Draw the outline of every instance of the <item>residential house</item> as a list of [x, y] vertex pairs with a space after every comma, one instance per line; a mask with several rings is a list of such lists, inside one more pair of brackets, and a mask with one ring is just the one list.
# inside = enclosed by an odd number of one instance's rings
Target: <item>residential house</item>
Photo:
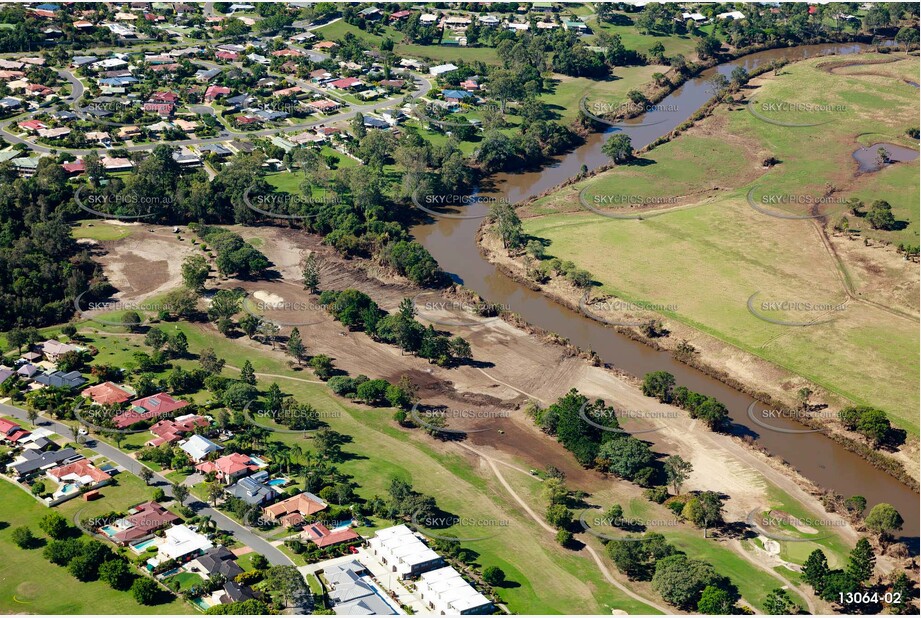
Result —
[[107, 484], [112, 479], [109, 475], [96, 467], [90, 460], [85, 458], [50, 469], [46, 473], [47, 477], [58, 483], [58, 489], [53, 492], [51, 499], [53, 501], [66, 496], [74, 497], [78, 494], [81, 488], [93, 488]]
[[206, 90], [204, 96], [204, 102], [212, 102], [221, 97], [225, 97], [231, 93], [231, 89], [227, 87], [215, 85], [211, 85]]
[[88, 381], [77, 371], [66, 372], [58, 371], [46, 372], [38, 375], [33, 378], [34, 382], [46, 386], [59, 388], [72, 389], [78, 388]]
[[156, 422], [150, 429], [151, 433], [156, 437], [146, 442], [144, 446], [158, 446], [165, 443], [173, 444], [179, 441], [184, 436], [195, 431], [197, 429], [202, 429], [210, 427], [210, 420], [204, 417], [194, 414], [188, 414], [172, 419], [166, 419]]
[[90, 398], [96, 403], [101, 405], [120, 404], [129, 400], [137, 394], [133, 391], [108, 381], [85, 389], [81, 392], [81, 396]]
[[0, 442], [14, 443], [30, 433], [26, 430], [22, 429], [20, 425], [8, 420], [0, 418]]
[[61, 356], [70, 352], [74, 352], [80, 350], [80, 347], [50, 339], [38, 345], [41, 352], [46, 359], [52, 362], [57, 362]]
[[318, 497], [308, 492], [304, 492], [264, 508], [263, 513], [266, 518], [272, 521], [276, 521], [281, 525], [288, 527], [294, 527], [303, 523], [306, 517], [311, 516], [326, 509], [328, 505]]
[[305, 525], [302, 535], [309, 540], [321, 548], [327, 547], [338, 544], [358, 541], [362, 538], [350, 528], [346, 527], [331, 531], [320, 522]]
[[236, 583], [232, 580], [227, 580], [219, 590], [213, 592], [210, 598], [212, 603], [217, 604], [225, 604], [235, 602], [241, 602], [250, 599], [255, 598], [255, 594], [252, 589], [248, 586]]
[[227, 493], [236, 497], [251, 505], [256, 505], [261, 506], [275, 499], [278, 495], [274, 488], [267, 484], [269, 477], [267, 470], [262, 470], [250, 476], [241, 479], [236, 483], [227, 488]]
[[47, 451], [25, 450], [21, 453], [20, 457], [7, 466], [8, 470], [14, 472], [18, 478], [26, 478], [44, 470], [67, 464], [82, 459], [83, 455], [79, 454], [72, 448], [66, 448], [55, 451]]
[[437, 77], [444, 74], [459, 69], [456, 65], [449, 63], [448, 64], [438, 65], [430, 68], [429, 72], [433, 76]]
[[197, 470], [204, 474], [215, 473], [218, 480], [222, 481], [225, 485], [229, 485], [237, 480], [250, 474], [266, 466], [264, 462], [248, 455], [237, 453], [232, 453], [218, 458], [212, 461], [205, 461], [195, 466]]
[[130, 159], [122, 157], [116, 157], [102, 156], [100, 161], [106, 171], [114, 172], [121, 171], [127, 171], [134, 167]]
[[159, 393], [133, 401], [130, 409], [114, 417], [113, 421], [117, 427], [122, 429], [139, 422], [156, 418], [172, 413], [187, 406], [188, 402], [181, 400], [176, 400], [167, 393]]
[[194, 74], [194, 78], [198, 81], [203, 82], [208, 82], [215, 78], [222, 72], [221, 69], [216, 68], [212, 69], [200, 69]]
[[338, 564], [324, 568], [323, 574], [330, 587], [328, 592], [330, 601], [334, 604], [333, 609], [337, 615], [396, 615], [400, 613], [386, 601], [387, 597], [382, 591], [378, 591], [374, 582], [367, 569], [359, 561], [353, 560], [344, 564]]
[[312, 49], [316, 51], [331, 51], [339, 47], [339, 45], [332, 41], [320, 41], [312, 46]]
[[337, 111], [342, 106], [338, 102], [328, 99], [317, 100], [306, 103], [306, 106], [313, 111], [322, 114], [331, 113]]
[[383, 565], [402, 578], [414, 577], [424, 572], [444, 566], [444, 559], [426, 545], [420, 537], [404, 524], [380, 530], [368, 542], [368, 548], [371, 554]]
[[183, 561], [185, 559], [197, 557], [214, 546], [205, 536], [193, 531], [186, 526], [179, 524], [167, 529], [164, 534], [165, 542], [158, 545], [158, 550], [157, 562], [169, 560]]
[[192, 460], [196, 462], [200, 462], [206, 458], [210, 454], [223, 448], [201, 435], [195, 434], [184, 442], [180, 444], [180, 448], [189, 455]]
[[127, 516], [114, 522], [111, 527], [118, 531], [109, 537], [116, 543], [123, 545], [144, 540], [151, 537], [155, 531], [181, 520], [180, 518], [158, 503], [151, 501], [138, 505], [130, 510]]
[[458, 615], [491, 614], [494, 610], [493, 603], [470, 584], [451, 565], [422, 574], [416, 584], [416, 590], [419, 597], [435, 615]]
[[207, 580], [216, 575], [221, 575], [226, 581], [232, 581], [238, 574], [245, 572], [235, 561], [235, 555], [225, 547], [221, 546], [217, 546], [209, 549], [197, 557], [187, 563], [186, 568], [187, 571], [199, 573], [203, 578]]
[[457, 104], [463, 102], [467, 99], [472, 99], [473, 95], [465, 90], [446, 89], [442, 91], [442, 95], [447, 102]]
[[332, 81], [327, 84], [328, 87], [336, 89], [345, 90], [351, 89], [357, 87], [363, 87], [364, 83], [356, 78], [349, 77], [345, 78], [342, 78]]

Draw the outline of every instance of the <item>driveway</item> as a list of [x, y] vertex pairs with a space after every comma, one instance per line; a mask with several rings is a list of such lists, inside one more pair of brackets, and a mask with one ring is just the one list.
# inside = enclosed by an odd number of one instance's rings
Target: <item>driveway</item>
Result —
[[[266, 557], [272, 565], [290, 565], [294, 564], [287, 556], [271, 544], [217, 510], [200, 501], [195, 501], [188, 505], [199, 515], [209, 516], [220, 528], [231, 532], [236, 539]], [[145, 466], [119, 449], [96, 438], [93, 450], [105, 456], [129, 472], [136, 475]], [[68, 425], [40, 416], [38, 420], [45, 427], [51, 429], [60, 435], [67, 437], [72, 434]], [[0, 414], [17, 418], [28, 423], [26, 410], [0, 403]], [[151, 485], [162, 488], [167, 495], [172, 495], [171, 484], [166, 478], [154, 471]]]

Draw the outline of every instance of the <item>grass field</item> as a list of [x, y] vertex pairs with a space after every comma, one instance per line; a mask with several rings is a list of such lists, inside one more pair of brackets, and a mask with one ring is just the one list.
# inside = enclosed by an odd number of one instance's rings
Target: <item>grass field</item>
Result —
[[652, 75], [657, 72], [664, 72], [664, 68], [656, 65], [625, 67], [616, 68], [612, 77], [604, 81], [558, 75], [554, 75], [552, 92], [541, 96], [541, 100], [548, 105], [558, 118], [566, 124], [575, 119], [579, 113], [581, 100], [586, 96], [590, 102], [602, 101], [613, 108], [627, 102], [627, 93], [633, 89], [642, 90], [644, 85], [652, 81]]
[[[335, 430], [353, 436], [353, 441], [343, 446], [347, 456], [340, 469], [354, 477], [360, 486], [358, 493], [366, 498], [385, 494], [392, 477], [411, 481], [416, 489], [435, 497], [440, 509], [467, 518], [495, 522], [488, 532], [500, 531], [489, 539], [463, 543], [478, 554], [476, 562], [484, 566], [499, 565], [513, 584], [498, 589], [499, 596], [515, 611], [522, 613], [597, 613], [604, 608], [618, 608], [633, 613], [654, 613], [652, 609], [625, 596], [607, 583], [593, 563], [557, 546], [551, 537], [520, 511], [517, 505], [491, 476], [483, 476], [464, 459], [445, 452], [420, 432], [412, 433], [399, 429], [393, 421], [391, 409], [359, 409], [332, 395], [325, 385], [278, 379], [284, 392], [314, 406]], [[212, 347], [218, 356], [237, 366], [247, 357], [257, 372], [312, 379], [309, 373], [292, 371], [285, 362], [186, 323], [177, 323], [177, 327], [187, 334], [192, 354], [205, 347]], [[99, 358], [116, 363], [129, 356], [137, 341], [113, 335], [92, 335], [89, 340], [101, 350]], [[438, 532], [471, 538], [477, 530], [454, 527]], [[298, 442], [309, 448], [301, 434], [275, 434], [283, 442]], [[270, 380], [260, 378], [259, 386], [264, 389]], [[223, 374], [233, 376], [236, 372], [226, 369]]]
[[123, 226], [97, 219], [81, 221], [74, 227], [72, 233], [74, 238], [79, 239], [91, 239], [99, 241], [106, 241], [119, 240], [130, 235], [133, 227]]
[[[780, 76], [764, 78], [762, 87], [750, 95], [756, 102], [785, 101], [846, 107], [819, 128], [791, 128], [761, 121], [743, 109], [721, 110], [688, 133], [651, 151], [642, 165], [623, 166], [537, 201], [526, 209], [525, 232], [550, 240], [549, 253], [589, 270], [605, 292], [631, 299], [678, 307], [667, 316], [797, 373], [845, 399], [886, 409], [900, 426], [918, 435], [918, 321], [885, 311], [893, 306], [909, 316], [917, 311], [917, 268], [879, 249], [867, 259], [880, 261], [879, 273], [859, 258], [842, 261], [846, 277], [855, 284], [859, 297], [879, 302], [883, 307], [850, 300], [841, 311], [782, 312], [771, 316], [786, 321], [834, 318], [831, 322], [796, 328], [761, 321], [750, 313], [745, 302], [757, 291], [759, 301], [789, 301], [836, 305], [847, 300], [836, 261], [826, 250], [814, 226], [807, 221], [768, 217], [750, 207], [745, 197], [752, 188], [758, 196], [770, 194], [821, 196], [832, 188], [834, 197], [888, 200], [904, 229], [896, 231], [870, 230], [863, 218], [848, 216], [850, 225], [869, 237], [918, 244], [918, 162], [893, 165], [875, 173], [858, 175], [851, 154], [865, 140], [909, 145], [904, 129], [917, 125], [917, 90], [889, 76], [836, 76], [815, 67], [828, 59], [792, 64]], [[577, 193], [585, 188], [588, 196], [615, 193], [657, 197], [684, 196], [687, 207], [642, 220], [614, 220], [580, 212]], [[885, 66], [886, 73], [909, 76], [918, 73], [918, 58], [905, 58]], [[775, 155], [782, 163], [768, 170], [761, 167], [761, 157]]]
[[[39, 518], [49, 510], [26, 493], [4, 480], [0, 480], [0, 552], [0, 609], [5, 613], [57, 614], [62, 615], [91, 614], [188, 614], [195, 613], [191, 606], [178, 599], [168, 604], [149, 606], [142, 606], [135, 602], [131, 594], [114, 590], [101, 581], [82, 583], [70, 575], [65, 568], [54, 565], [45, 559], [40, 548], [23, 550], [15, 546], [10, 539], [12, 529], [27, 524], [38, 537], [42, 534], [36, 524]], [[111, 504], [108, 499], [89, 504], [103, 506]], [[79, 499], [62, 506], [73, 503], [88, 504]]]

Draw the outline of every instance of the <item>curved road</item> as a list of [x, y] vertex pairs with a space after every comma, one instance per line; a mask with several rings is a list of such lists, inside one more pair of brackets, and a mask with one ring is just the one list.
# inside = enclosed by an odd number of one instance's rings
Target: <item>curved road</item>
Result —
[[[246, 527], [238, 523], [221, 512], [199, 501], [189, 504], [197, 514], [209, 516], [222, 529], [230, 531], [237, 540], [266, 557], [272, 565], [294, 565], [292, 561], [278, 549]], [[145, 466], [119, 449], [100, 440], [96, 439], [92, 450], [108, 458], [129, 472], [136, 475]], [[71, 429], [63, 423], [40, 416], [44, 426], [63, 436], [70, 436]], [[0, 413], [28, 422], [28, 416], [25, 410], [4, 404], [0, 404]], [[162, 488], [167, 495], [172, 495], [171, 484], [165, 477], [154, 471], [152, 485]]]
[[[388, 108], [399, 102], [404, 97], [398, 97], [363, 106], [352, 106], [346, 111], [316, 120], [304, 123], [240, 133], [222, 130], [217, 137], [180, 140], [168, 142], [172, 145], [199, 145], [219, 143], [234, 139], [255, 136], [269, 136], [306, 129], [350, 119], [358, 113], [366, 113]], [[19, 137], [9, 131], [9, 126], [29, 116], [28, 112], [0, 122], [0, 133], [4, 139], [13, 144], [24, 144], [34, 151], [49, 154], [53, 150], [57, 152], [66, 152], [77, 155], [86, 155], [99, 149], [74, 149], [62, 147], [50, 147], [32, 142], [30, 138]], [[64, 100], [73, 103], [83, 96], [84, 86], [72, 73], [61, 68], [57, 73], [73, 85], [73, 93]], [[412, 73], [417, 87], [411, 96], [418, 98], [426, 95], [432, 89], [431, 81], [420, 75]], [[121, 147], [129, 151], [147, 151], [154, 147], [149, 144]], [[298, 85], [315, 90], [315, 87], [301, 81]]]

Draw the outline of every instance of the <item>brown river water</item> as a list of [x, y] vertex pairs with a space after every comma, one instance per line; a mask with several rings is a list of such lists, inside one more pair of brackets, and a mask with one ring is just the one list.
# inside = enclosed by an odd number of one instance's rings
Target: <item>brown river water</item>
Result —
[[[740, 391], [674, 359], [670, 353], [657, 351], [523, 286], [502, 274], [480, 255], [475, 236], [488, 209], [486, 205], [474, 203], [456, 211], [464, 218], [437, 217], [412, 229], [414, 237], [427, 248], [453, 279], [480, 294], [486, 300], [509, 308], [535, 326], [557, 333], [581, 348], [594, 350], [607, 363], [638, 378], [651, 371], [664, 370], [675, 375], [677, 384], [714, 397], [726, 404], [733, 422], [733, 434], [751, 437], [770, 453], [787, 461], [808, 479], [845, 496], [861, 495], [867, 498], [868, 508], [883, 501], [894, 505], [906, 520], [901, 539], [917, 554], [919, 529], [919, 497], [913, 490], [830, 439], [788, 418], [752, 419], [769, 407]], [[734, 67], [740, 65], [750, 70], [774, 59], [796, 60], [822, 55], [857, 53], [873, 49], [868, 45], [848, 43], [806, 46], [759, 52], [709, 69], [680, 87], [658, 104], [658, 108], [606, 132], [589, 135], [584, 144], [539, 170], [515, 174], [499, 174], [488, 178], [479, 192], [485, 196], [503, 197], [514, 203], [539, 194], [579, 174], [582, 164], [592, 170], [611, 161], [600, 149], [606, 139], [620, 130], [631, 137], [633, 148], [640, 149], [684, 122], [710, 98], [708, 80], [718, 71], [728, 77]]]

